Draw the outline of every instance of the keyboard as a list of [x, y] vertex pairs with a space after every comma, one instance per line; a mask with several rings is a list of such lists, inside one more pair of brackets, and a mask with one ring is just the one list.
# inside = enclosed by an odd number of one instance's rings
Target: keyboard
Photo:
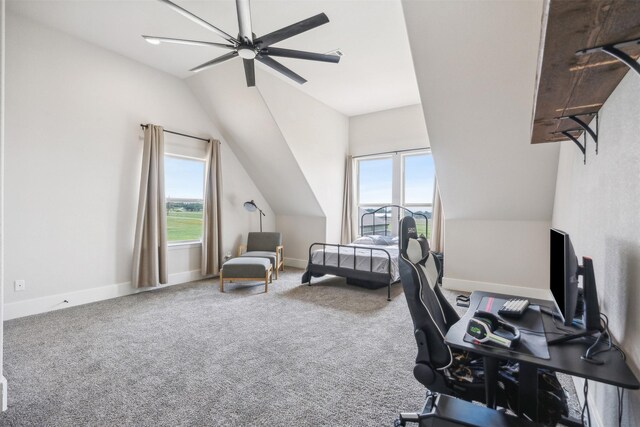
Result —
[[504, 303], [502, 307], [499, 309], [498, 314], [507, 317], [516, 318], [520, 318], [529, 306], [529, 300], [525, 299], [510, 299]]

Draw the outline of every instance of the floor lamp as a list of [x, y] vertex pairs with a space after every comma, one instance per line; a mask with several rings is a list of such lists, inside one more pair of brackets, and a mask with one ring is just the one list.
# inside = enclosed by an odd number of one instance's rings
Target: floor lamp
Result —
[[251, 212], [255, 212], [257, 209], [260, 213], [260, 232], [262, 232], [262, 216], [266, 216], [263, 211], [259, 208], [257, 206], [254, 201], [255, 200], [251, 200], [244, 203], [244, 207], [247, 211]]

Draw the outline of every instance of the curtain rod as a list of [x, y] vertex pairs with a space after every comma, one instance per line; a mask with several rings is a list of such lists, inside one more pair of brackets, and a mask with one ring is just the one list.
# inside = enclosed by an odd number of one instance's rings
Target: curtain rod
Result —
[[[164, 132], [189, 138], [190, 138], [207, 142], [209, 142], [209, 140], [204, 138], [194, 136], [181, 133], [164, 129], [163, 130]], [[149, 126], [148, 125], [142, 124], [139, 125], [144, 129], [145, 129]]]
[[401, 150], [397, 150], [384, 152], [374, 153], [356, 156], [352, 156], [352, 159], [381, 155], [386, 154], [396, 154], [400, 153], [418, 151], [423, 151], [431, 149], [429, 148], [431, 147], [427, 147], [423, 148], [407, 149]]

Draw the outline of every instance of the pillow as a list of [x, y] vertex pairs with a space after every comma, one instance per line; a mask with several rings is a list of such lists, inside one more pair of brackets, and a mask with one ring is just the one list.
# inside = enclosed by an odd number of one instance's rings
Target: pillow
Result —
[[422, 234], [417, 240], [421, 245], [423, 252], [424, 255], [425, 253], [425, 258], [429, 256], [428, 255], [430, 251], [430, 246], [428, 241]]
[[370, 237], [372, 236], [365, 236], [358, 238], [352, 242], [352, 244], [361, 245], [372, 245], [374, 244], [374, 240]]
[[377, 245], [384, 245], [386, 246], [394, 244], [393, 239], [391, 236], [375, 236], [377, 237], [376, 242]]
[[439, 277], [439, 272], [433, 256], [430, 256], [427, 260], [424, 266], [420, 266], [422, 267], [430, 287], [433, 289], [436, 285]]
[[416, 264], [421, 261], [423, 257], [422, 252], [422, 246], [417, 239], [409, 238], [406, 251], [407, 256], [410, 262]]

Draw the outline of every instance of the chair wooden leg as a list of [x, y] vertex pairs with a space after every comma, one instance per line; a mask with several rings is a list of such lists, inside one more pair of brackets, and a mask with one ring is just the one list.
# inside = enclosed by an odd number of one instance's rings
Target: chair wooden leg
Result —
[[276, 281], [278, 278], [278, 271], [277, 264], [276, 262], [275, 275]]
[[223, 293], [224, 293], [224, 282], [223, 273], [221, 270], [220, 274], [219, 279], [220, 277], [220, 292]]
[[268, 270], [266, 271], [265, 272], [265, 293], [269, 292], [268, 291], [269, 275], [269, 270]]

